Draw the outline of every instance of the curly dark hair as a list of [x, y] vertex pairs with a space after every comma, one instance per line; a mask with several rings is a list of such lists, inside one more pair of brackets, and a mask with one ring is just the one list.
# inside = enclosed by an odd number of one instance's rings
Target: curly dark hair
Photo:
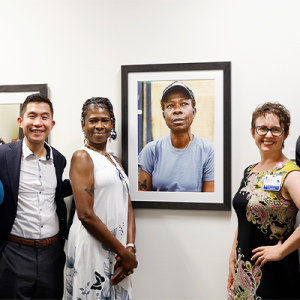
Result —
[[83, 123], [84, 126], [85, 124], [85, 120], [87, 113], [96, 107], [100, 107], [104, 109], [107, 109], [110, 115], [111, 119], [112, 126], [111, 135], [111, 139], [115, 140], [117, 138], [117, 134], [115, 128], [115, 118], [114, 114], [113, 107], [109, 99], [104, 97], [93, 97], [91, 98], [86, 100], [82, 108], [81, 119]]
[[[257, 118], [261, 116], [265, 116], [266, 114], [270, 114], [277, 115], [280, 121], [280, 127], [281, 125], [284, 129], [284, 135], [287, 137], [289, 133], [290, 123], [291, 125], [291, 119], [289, 110], [284, 106], [281, 104], [277, 102], [267, 102], [263, 104], [258, 106], [253, 113], [252, 116], [251, 126], [253, 131], [255, 130], [255, 122]], [[283, 141], [282, 147], [284, 147], [284, 143]]]
[[4, 140], [0, 138], [0, 145], [1, 145], [5, 144]]

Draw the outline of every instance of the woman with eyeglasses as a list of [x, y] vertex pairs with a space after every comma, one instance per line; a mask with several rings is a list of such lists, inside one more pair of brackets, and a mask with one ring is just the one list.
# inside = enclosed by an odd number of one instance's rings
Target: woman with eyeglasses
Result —
[[245, 169], [244, 174], [240, 187], [233, 200], [233, 206], [238, 216], [238, 224], [229, 261], [228, 292], [228, 299], [253, 299], [258, 300], [273, 299], [300, 299], [300, 282], [298, 254], [297, 250], [300, 246], [300, 227], [294, 230], [295, 219], [300, 205], [300, 169], [282, 153], [285, 139], [289, 136], [290, 112], [281, 104], [268, 102], [256, 108], [252, 115], [251, 133], [260, 152], [261, 159], [258, 163], [251, 165]]

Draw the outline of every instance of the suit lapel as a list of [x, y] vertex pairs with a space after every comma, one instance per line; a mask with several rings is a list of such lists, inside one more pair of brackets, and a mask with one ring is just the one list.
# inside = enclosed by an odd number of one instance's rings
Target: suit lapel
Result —
[[61, 167], [59, 163], [59, 159], [57, 155], [56, 154], [56, 153], [52, 147], [52, 149], [53, 157], [55, 170], [57, 182], [56, 196], [57, 195], [57, 191], [60, 190], [61, 186], [61, 182], [60, 180], [61, 174], [60, 176], [61, 168]]
[[21, 159], [22, 151], [22, 142], [23, 140], [10, 144], [11, 151], [7, 152], [6, 155], [7, 164], [8, 170], [8, 174], [11, 186], [14, 201], [17, 203], [18, 197], [19, 186], [20, 170]]

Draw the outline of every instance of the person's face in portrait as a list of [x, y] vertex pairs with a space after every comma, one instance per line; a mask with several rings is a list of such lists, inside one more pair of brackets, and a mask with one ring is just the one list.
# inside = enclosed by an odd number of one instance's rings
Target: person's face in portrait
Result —
[[258, 117], [255, 121], [255, 126], [262, 126], [262, 128], [273, 128], [275, 127], [275, 133], [274, 132], [274, 136], [269, 129], [265, 135], [259, 135], [256, 130], [251, 129], [251, 133], [254, 139], [256, 144], [260, 151], [266, 153], [270, 153], [283, 150], [282, 149], [282, 145], [284, 141], [287, 137], [288, 133], [283, 132], [280, 136], [275, 136], [281, 134], [276, 132], [277, 127], [279, 131], [280, 130], [279, 128], [284, 126], [281, 124], [280, 126], [280, 120], [278, 116], [274, 114], [270, 113], [269, 113], [264, 116], [262, 115]]
[[55, 124], [55, 122], [52, 118], [51, 110], [49, 104], [44, 102], [28, 102], [26, 109], [22, 118], [20, 116], [17, 120], [20, 128], [22, 128], [26, 140], [30, 143], [36, 144], [43, 143], [47, 137], [50, 133], [52, 129]]
[[111, 117], [109, 111], [105, 108], [100, 107], [96, 106], [86, 114], [85, 121], [86, 122], [82, 122], [82, 128], [84, 132], [89, 144], [94, 147], [99, 144], [103, 144], [107, 142], [107, 140], [110, 136], [112, 128]]
[[164, 109], [163, 112], [163, 116], [165, 120], [166, 124], [172, 132], [177, 133], [184, 132], [188, 131], [195, 117], [196, 113], [196, 107], [193, 108], [191, 100], [185, 93], [179, 92], [175, 92], [169, 94], [162, 104]]

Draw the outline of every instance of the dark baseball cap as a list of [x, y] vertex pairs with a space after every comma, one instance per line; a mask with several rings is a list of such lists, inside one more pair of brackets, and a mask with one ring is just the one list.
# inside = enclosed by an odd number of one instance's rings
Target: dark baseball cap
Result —
[[194, 94], [193, 93], [189, 86], [183, 82], [176, 81], [166, 87], [162, 94], [162, 98], [161, 101], [163, 101], [165, 96], [174, 88], [181, 88], [185, 90], [189, 95], [191, 98], [191, 99], [195, 100]]

